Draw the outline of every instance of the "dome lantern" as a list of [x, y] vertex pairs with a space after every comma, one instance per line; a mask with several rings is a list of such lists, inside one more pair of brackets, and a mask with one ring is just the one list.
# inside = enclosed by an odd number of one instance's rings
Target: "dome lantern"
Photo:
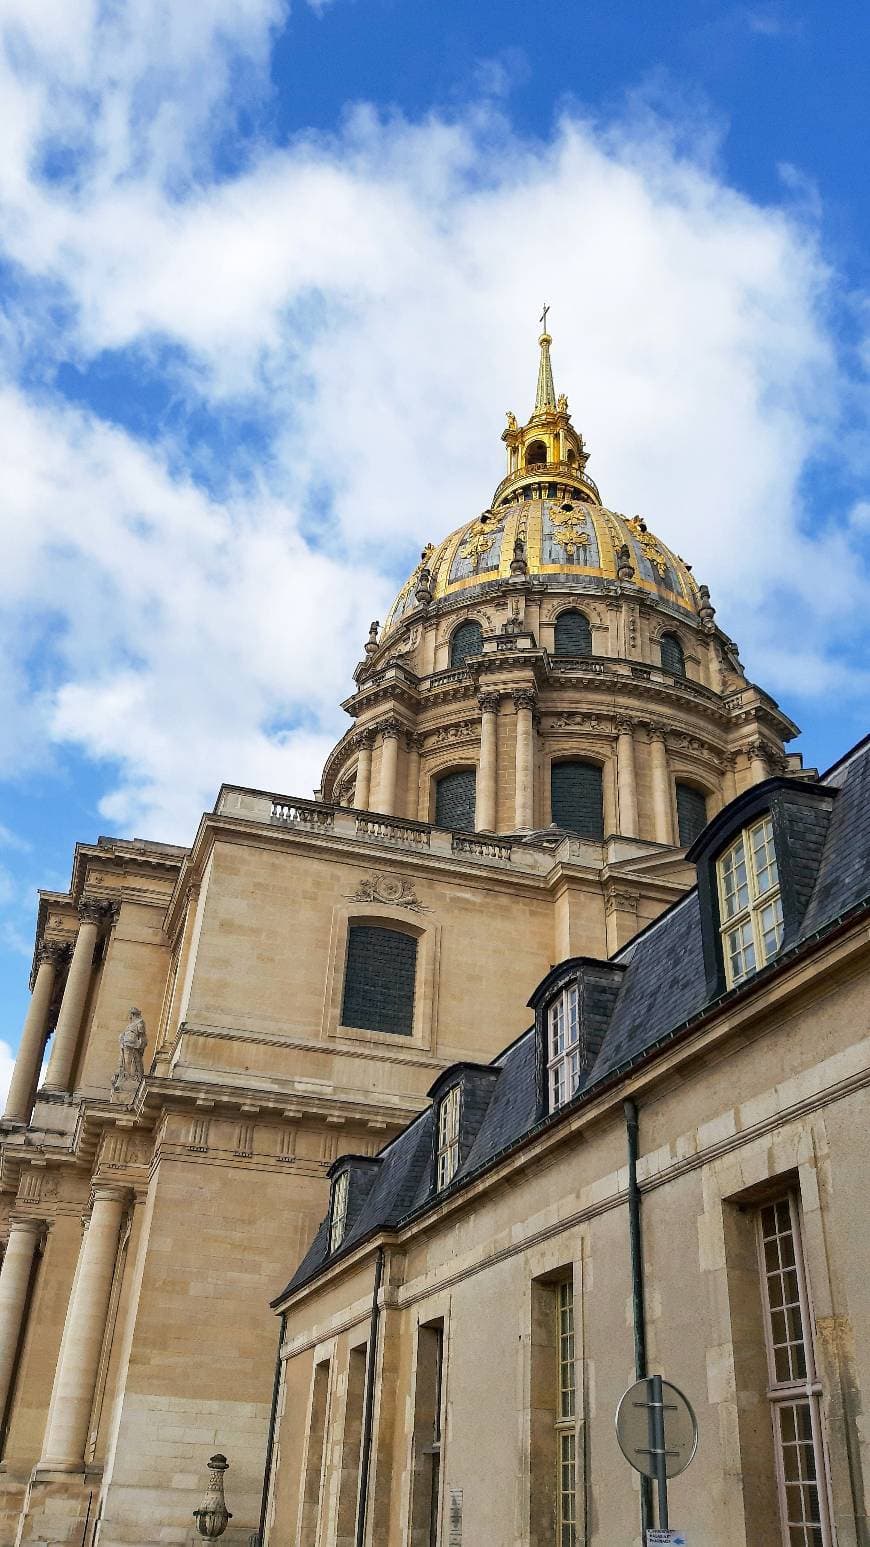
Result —
[[572, 425], [565, 393], [556, 394], [550, 352], [552, 337], [546, 328], [546, 317], [549, 307], [545, 306], [542, 318], [544, 329], [539, 338], [540, 358], [534, 411], [522, 427], [513, 412], [508, 412], [506, 428], [501, 435], [507, 449], [507, 475], [494, 493], [493, 508], [524, 496], [523, 490], [535, 487], [541, 478], [557, 479], [561, 494], [588, 502], [601, 503], [597, 487], [584, 471], [589, 458], [582, 435]]

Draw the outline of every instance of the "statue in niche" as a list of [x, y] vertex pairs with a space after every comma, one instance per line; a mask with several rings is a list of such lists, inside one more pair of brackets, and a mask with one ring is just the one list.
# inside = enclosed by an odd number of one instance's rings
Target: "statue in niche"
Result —
[[139, 1082], [144, 1076], [143, 1055], [147, 1040], [147, 1035], [144, 1020], [139, 1009], [131, 1006], [128, 1021], [119, 1036], [120, 1064], [116, 1079], [119, 1083], [131, 1081]]

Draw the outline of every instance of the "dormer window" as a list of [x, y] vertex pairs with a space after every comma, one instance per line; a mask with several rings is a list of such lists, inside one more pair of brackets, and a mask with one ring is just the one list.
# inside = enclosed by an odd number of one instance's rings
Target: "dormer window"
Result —
[[547, 1069], [550, 1111], [555, 1110], [572, 1098], [579, 1086], [581, 1067], [579, 1000], [577, 983], [572, 983], [562, 991], [547, 1009]]
[[329, 1229], [329, 1253], [335, 1252], [341, 1244], [346, 1234], [349, 1184], [349, 1171], [342, 1171], [333, 1183]]
[[445, 1095], [438, 1108], [438, 1135], [436, 1165], [437, 1187], [439, 1191], [448, 1185], [456, 1173], [459, 1165], [460, 1151], [459, 1143], [460, 1126], [461, 1088], [457, 1083]]
[[778, 950], [783, 936], [783, 915], [778, 868], [775, 851], [772, 819], [768, 814], [741, 833], [719, 858], [716, 865], [720, 908], [720, 928], [727, 986], [736, 985], [770, 960]]

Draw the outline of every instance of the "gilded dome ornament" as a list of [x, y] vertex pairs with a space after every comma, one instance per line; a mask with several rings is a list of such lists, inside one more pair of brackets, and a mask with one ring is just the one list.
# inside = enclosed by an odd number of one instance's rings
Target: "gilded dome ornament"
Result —
[[467, 531], [462, 545], [461, 556], [471, 561], [476, 568], [482, 559], [488, 555], [504, 525], [504, 518], [493, 519], [492, 512], [486, 511]]
[[549, 511], [556, 539], [569, 558], [573, 557], [579, 547], [588, 545], [589, 535], [587, 528], [587, 517], [585, 512], [569, 504], [559, 507], [551, 505]]
[[664, 576], [667, 570], [667, 563], [660, 551], [656, 538], [649, 532], [645, 522], [638, 514], [626, 522], [635, 535], [647, 559], [660, 575]]

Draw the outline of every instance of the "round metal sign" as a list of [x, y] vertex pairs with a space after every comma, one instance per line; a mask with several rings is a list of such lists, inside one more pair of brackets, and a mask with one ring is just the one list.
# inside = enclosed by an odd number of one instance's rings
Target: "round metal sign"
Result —
[[[635, 1383], [621, 1398], [616, 1415], [616, 1430], [618, 1442], [625, 1457], [634, 1468], [653, 1479], [657, 1476], [656, 1429], [652, 1404], [652, 1378], [645, 1378]], [[662, 1379], [662, 1415], [664, 1438], [665, 1468], [667, 1478], [679, 1475], [693, 1459], [698, 1444], [698, 1426], [692, 1407], [681, 1391], [670, 1383]]]

